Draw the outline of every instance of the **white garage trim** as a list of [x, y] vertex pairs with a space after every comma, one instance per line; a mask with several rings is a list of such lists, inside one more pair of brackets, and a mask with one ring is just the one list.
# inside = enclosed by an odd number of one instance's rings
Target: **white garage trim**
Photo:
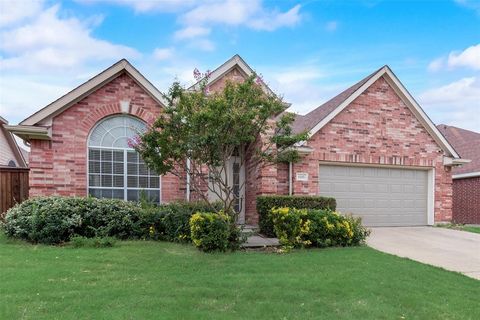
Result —
[[[433, 225], [434, 223], [435, 190], [435, 168], [431, 167], [419, 166], [391, 165], [376, 164], [354, 163], [345, 162], [323, 161], [319, 161], [319, 171], [318, 176], [319, 182], [318, 191], [320, 194], [320, 167], [325, 166], [333, 166], [356, 167], [367, 167], [383, 169], [400, 169], [426, 171], [427, 173], [427, 179], [426, 212], [426, 221], [428, 225]], [[325, 190], [322, 192], [325, 193]]]

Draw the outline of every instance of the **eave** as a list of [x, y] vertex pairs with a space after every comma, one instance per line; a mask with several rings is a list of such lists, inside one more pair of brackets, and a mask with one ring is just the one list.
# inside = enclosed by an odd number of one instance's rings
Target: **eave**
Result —
[[51, 140], [52, 136], [51, 132], [51, 128], [47, 127], [34, 126], [26, 125], [4, 125], [5, 129], [21, 138], [26, 141], [30, 141], [31, 139], [42, 140]]

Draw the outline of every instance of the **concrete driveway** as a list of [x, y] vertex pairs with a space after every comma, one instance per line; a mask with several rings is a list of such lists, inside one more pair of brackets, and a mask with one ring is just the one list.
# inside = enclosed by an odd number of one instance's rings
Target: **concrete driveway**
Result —
[[376, 227], [378, 228], [371, 228], [372, 232], [366, 243], [374, 249], [402, 257], [406, 257], [420, 262], [440, 267], [448, 270], [460, 272], [470, 277], [480, 280], [480, 234], [435, 227]]

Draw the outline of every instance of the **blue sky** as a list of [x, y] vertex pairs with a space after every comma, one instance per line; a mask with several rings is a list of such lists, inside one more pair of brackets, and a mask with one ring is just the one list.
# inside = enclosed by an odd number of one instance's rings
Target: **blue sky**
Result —
[[145, 1], [123, 0], [80, 0], [68, 2], [50, 1], [0, 0], [0, 114], [12, 123], [18, 122], [123, 57], [131, 62], [161, 90], [165, 90], [175, 78], [188, 85], [193, 81], [192, 69], [213, 69], [235, 54], [240, 54], [265, 80], [274, 90], [292, 104], [292, 110], [301, 113], [307, 112], [385, 64], [389, 65], [435, 123], [446, 123], [480, 132], [480, 0], [410, 1], [340, 1], [182, 0]]

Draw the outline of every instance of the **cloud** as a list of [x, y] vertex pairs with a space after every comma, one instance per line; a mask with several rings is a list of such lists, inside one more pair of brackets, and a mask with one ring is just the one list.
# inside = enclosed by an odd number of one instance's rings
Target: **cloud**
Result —
[[174, 49], [172, 48], [156, 48], [153, 53], [153, 58], [159, 61], [164, 60], [170, 59], [174, 54]]
[[428, 114], [432, 115], [437, 124], [442, 123], [453, 125], [463, 128], [477, 131], [480, 127], [480, 117], [478, 113], [480, 109], [480, 77], [476, 76], [472, 77], [466, 77], [461, 79], [439, 87], [429, 89], [419, 95], [419, 101], [426, 110]]
[[35, 15], [42, 10], [43, 3], [44, 2], [40, 0], [36, 1], [30, 1], [6, 0], [2, 0], [0, 3], [0, 27], [4, 27], [6, 26], [15, 24], [27, 18]]
[[480, 2], [477, 0], [455, 0], [456, 3], [464, 7], [475, 10], [478, 13], [476, 14], [480, 14]]
[[480, 43], [469, 47], [462, 51], [453, 51], [448, 54], [448, 56], [440, 57], [430, 62], [428, 66], [428, 71], [438, 71], [444, 69], [454, 69], [462, 67], [471, 69], [476, 70], [480, 70]]
[[55, 5], [43, 10], [20, 26], [11, 28], [1, 29], [0, 34], [0, 51], [2, 55], [0, 62], [0, 69], [30, 70], [63, 69], [83, 64], [92, 61], [112, 61], [112, 59], [129, 58], [135, 58], [140, 56], [139, 52], [127, 46], [115, 44], [91, 36], [92, 27], [99, 24], [99, 17], [82, 21], [74, 17], [60, 18], [60, 5]]
[[156, 12], [177, 12], [193, 6], [200, 1], [196, 0], [76, 0], [76, 2], [84, 4], [109, 3], [133, 8], [136, 13], [149, 13], [153, 11]]
[[204, 27], [193, 26], [189, 26], [179, 30], [174, 33], [174, 38], [177, 40], [191, 39], [192, 38], [207, 36], [211, 31], [211, 29]]
[[453, 68], [458, 67], [464, 67], [471, 68], [476, 70], [480, 70], [480, 43], [470, 47], [461, 52], [451, 52], [448, 57], [448, 66]]

